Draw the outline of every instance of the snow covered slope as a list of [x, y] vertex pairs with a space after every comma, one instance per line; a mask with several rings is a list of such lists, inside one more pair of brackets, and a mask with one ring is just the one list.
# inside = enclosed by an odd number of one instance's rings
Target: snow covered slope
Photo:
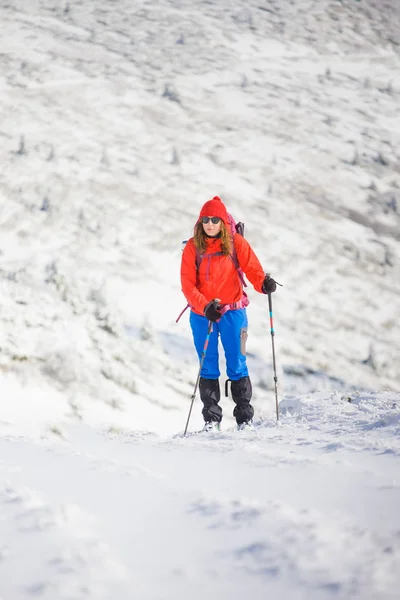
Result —
[[[146, 1], [0, 0], [0, 520], [0, 600], [202, 599], [283, 598], [287, 600], [397, 600], [400, 581], [399, 461], [400, 451], [400, 151], [400, 7], [397, 1], [175, 0]], [[220, 434], [181, 437], [198, 368], [186, 316], [176, 325], [174, 320], [185, 304], [178, 281], [182, 241], [189, 236], [203, 202], [218, 193], [236, 218], [246, 222], [246, 234], [266, 268], [284, 285], [273, 295], [281, 421], [275, 421], [267, 299], [250, 291], [248, 352], [257, 419], [254, 431], [235, 432], [230, 398], [223, 398], [224, 428]], [[190, 433], [201, 428], [200, 405], [196, 398]]]
[[9, 600], [23, 600], [34, 597], [45, 600], [116, 599], [240, 599], [245, 595], [258, 600], [269, 598], [293, 600], [397, 600], [400, 581], [399, 565], [400, 557], [400, 393], [371, 394], [319, 394], [291, 397], [281, 404], [281, 426], [268, 419], [251, 431], [238, 432], [230, 429], [218, 433], [192, 435], [186, 438], [150, 432], [109, 433], [82, 425], [68, 426], [61, 437], [0, 435], [0, 597]]

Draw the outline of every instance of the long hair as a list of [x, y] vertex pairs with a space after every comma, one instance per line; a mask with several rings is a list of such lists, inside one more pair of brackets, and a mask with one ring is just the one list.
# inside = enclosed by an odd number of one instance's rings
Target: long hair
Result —
[[[194, 245], [201, 255], [202, 254], [206, 253], [206, 240], [207, 236], [206, 236], [201, 220], [196, 225], [194, 229]], [[221, 223], [221, 239], [222, 251], [223, 255], [230, 255], [232, 250], [232, 237], [225, 224], [222, 220]]]

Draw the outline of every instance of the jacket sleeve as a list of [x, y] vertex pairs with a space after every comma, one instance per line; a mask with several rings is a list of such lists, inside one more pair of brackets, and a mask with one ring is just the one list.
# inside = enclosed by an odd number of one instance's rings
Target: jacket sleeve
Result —
[[234, 237], [234, 243], [239, 264], [244, 273], [253, 286], [256, 291], [262, 293], [262, 285], [265, 277], [265, 273], [259, 260], [246, 239], [238, 233]]
[[198, 313], [203, 314], [205, 306], [207, 305], [207, 301], [203, 294], [201, 294], [197, 287], [196, 251], [192, 237], [187, 243], [182, 253], [181, 272], [181, 283], [182, 291], [190, 306], [194, 308]]

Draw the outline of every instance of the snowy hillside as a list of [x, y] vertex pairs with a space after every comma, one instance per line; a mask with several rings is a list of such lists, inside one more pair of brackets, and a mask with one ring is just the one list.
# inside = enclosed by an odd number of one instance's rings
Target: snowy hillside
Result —
[[[168, 1], [154, 3], [125, 1], [86, 3], [30, 0], [1, 4], [1, 155], [1, 342], [1, 372], [63, 392], [78, 412], [94, 396], [115, 407], [145, 400], [180, 407], [190, 392], [197, 368], [186, 317], [176, 326], [175, 318], [185, 304], [178, 284], [181, 241], [189, 236], [202, 202], [218, 192], [236, 217], [245, 220], [247, 235], [267, 270], [285, 285], [273, 299], [282, 389], [309, 391], [309, 385], [290, 373], [323, 372], [334, 380], [314, 381], [312, 387], [361, 386], [373, 389], [400, 389], [399, 152], [400, 65], [396, 2], [379, 11], [372, 3], [335, 2], [263, 3]], [[249, 351], [264, 368], [264, 386], [270, 386], [270, 341], [265, 299], [251, 293]], [[150, 381], [164, 380], [166, 396], [155, 399]]]
[[[0, 547], [0, 600], [77, 600], [242, 599], [244, 594], [256, 600], [397, 600], [400, 581], [400, 490], [400, 5], [398, 0], [247, 0], [113, 0], [0, 0]], [[248, 351], [257, 427], [247, 432], [234, 431], [231, 399], [223, 398], [224, 419], [221, 434], [182, 436], [198, 368], [186, 314], [177, 325], [174, 320], [185, 305], [179, 282], [181, 244], [191, 233], [202, 203], [218, 193], [236, 218], [245, 221], [245, 233], [266, 269], [284, 285], [273, 296], [281, 419], [276, 424], [267, 299], [250, 290]], [[200, 402], [197, 397], [189, 429], [191, 434], [201, 427]]]

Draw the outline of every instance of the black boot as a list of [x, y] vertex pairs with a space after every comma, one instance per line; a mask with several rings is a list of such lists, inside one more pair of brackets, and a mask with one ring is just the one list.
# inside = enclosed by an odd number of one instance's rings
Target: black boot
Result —
[[249, 376], [247, 376], [235, 381], [231, 381], [231, 390], [232, 398], [236, 405], [233, 412], [233, 415], [236, 419], [238, 425], [251, 422], [254, 415], [254, 409], [250, 403], [252, 395], [252, 385]]
[[218, 403], [220, 400], [220, 394], [219, 379], [210, 379], [200, 378], [199, 384], [200, 396], [204, 406], [202, 412], [203, 417], [205, 422], [215, 422], [220, 423], [222, 419], [222, 410]]

